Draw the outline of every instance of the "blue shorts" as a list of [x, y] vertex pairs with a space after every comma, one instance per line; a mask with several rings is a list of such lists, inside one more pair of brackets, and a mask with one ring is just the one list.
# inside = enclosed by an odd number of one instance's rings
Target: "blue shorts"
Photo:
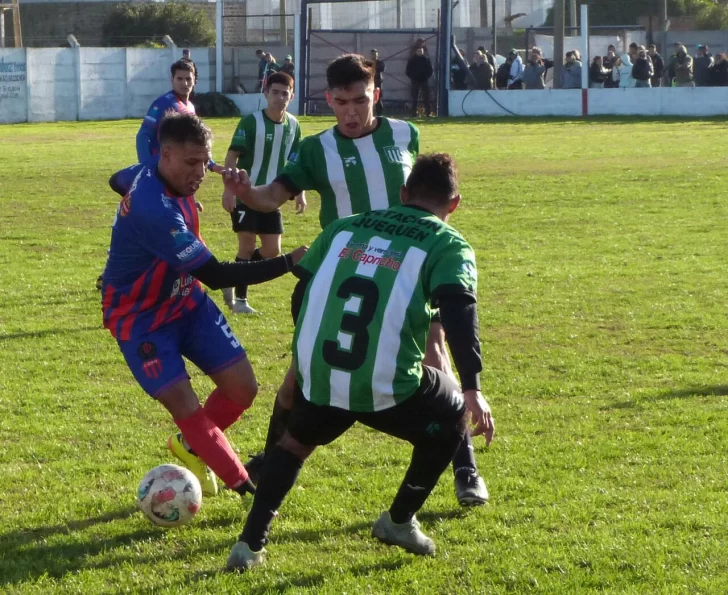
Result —
[[246, 357], [246, 353], [230, 328], [224, 316], [212, 300], [206, 295], [204, 301], [195, 309], [186, 313], [180, 318], [149, 333], [137, 334], [129, 341], [118, 341], [119, 346], [129, 367], [140, 386], [150, 395], [156, 398], [162, 391], [179, 382], [189, 378], [185, 366], [183, 356], [190, 360], [208, 375], [217, 373]]

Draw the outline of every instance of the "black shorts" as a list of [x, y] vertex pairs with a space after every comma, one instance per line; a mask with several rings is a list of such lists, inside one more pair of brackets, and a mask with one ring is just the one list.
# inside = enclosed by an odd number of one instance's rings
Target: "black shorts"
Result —
[[232, 228], [234, 232], [246, 232], [260, 234], [280, 235], [284, 232], [282, 216], [279, 209], [275, 211], [266, 213], [254, 210], [239, 202], [231, 214]]
[[464, 402], [460, 388], [454, 381], [442, 372], [429, 366], [423, 366], [423, 374], [420, 386], [412, 397], [394, 407], [376, 412], [355, 412], [329, 406], [316, 405], [305, 399], [300, 387], [295, 385], [294, 404], [290, 414], [287, 429], [291, 436], [303, 445], [314, 446], [329, 444], [344, 433], [356, 422], [409, 442], [415, 446], [419, 443], [451, 439], [453, 433], [459, 434], [461, 440], [467, 428]]

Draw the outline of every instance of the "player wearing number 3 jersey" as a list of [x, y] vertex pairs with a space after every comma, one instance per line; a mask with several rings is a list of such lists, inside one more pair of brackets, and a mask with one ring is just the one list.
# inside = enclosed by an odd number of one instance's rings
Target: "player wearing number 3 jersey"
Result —
[[[229, 569], [246, 569], [263, 562], [269, 526], [308, 456], [317, 446], [331, 443], [357, 422], [412, 443], [414, 448], [410, 465], [391, 507], [374, 523], [373, 536], [389, 544], [398, 545], [416, 554], [434, 554], [433, 540], [423, 534], [415, 517], [446, 468], [467, 430], [466, 409], [472, 413], [476, 434], [484, 433], [489, 444], [495, 430], [489, 407], [480, 392], [481, 364], [476, 303], [477, 276], [473, 249], [446, 221], [460, 203], [454, 162], [446, 154], [420, 156], [402, 192], [402, 205], [341, 219], [326, 227], [296, 268], [298, 280], [291, 307], [297, 320], [293, 345], [297, 383], [294, 403], [284, 436], [267, 456], [258, 483], [255, 498], [241, 535], [228, 560]], [[433, 307], [439, 309], [463, 390], [446, 374], [423, 364]]]
[[[337, 58], [327, 67], [327, 99], [336, 116], [337, 125], [322, 133], [304, 139], [296, 156], [270, 185], [252, 187], [255, 182], [246, 179], [238, 194], [239, 198], [255, 209], [272, 211], [302, 190], [315, 189], [321, 196], [320, 220], [322, 227], [343, 217], [400, 204], [400, 188], [408, 178], [419, 149], [419, 133], [412, 123], [386, 118], [376, 118], [373, 111], [380, 91], [374, 87], [374, 64], [361, 56], [350, 54]], [[478, 474], [470, 435], [466, 435], [453, 460], [456, 494], [461, 505], [482, 504], [488, 499], [488, 493], [484, 481]], [[265, 446], [265, 453], [269, 452], [282, 435], [293, 399], [294, 373], [291, 367], [278, 393]], [[441, 324], [435, 320], [430, 328], [425, 363], [452, 374]], [[259, 455], [245, 464], [254, 479], [263, 457]]]

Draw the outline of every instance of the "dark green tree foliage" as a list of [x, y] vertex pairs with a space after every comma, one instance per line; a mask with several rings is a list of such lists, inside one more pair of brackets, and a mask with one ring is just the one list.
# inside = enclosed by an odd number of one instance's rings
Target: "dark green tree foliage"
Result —
[[212, 46], [215, 42], [215, 30], [204, 10], [185, 3], [166, 2], [164, 3], [125, 3], [116, 5], [106, 18], [103, 27], [105, 41], [107, 46], [136, 46], [149, 42], [159, 42], [164, 35], [169, 35], [177, 45], [194, 46]]
[[[590, 26], [625, 25], [635, 25], [640, 16], [647, 16], [652, 11], [656, 17], [659, 13], [659, 0], [590, 0], [586, 2], [578, 0], [577, 6], [588, 2]], [[703, 20], [710, 21], [710, 17], [703, 17], [711, 13], [714, 17], [721, 12], [725, 15], [726, 11], [726, 0], [668, 0], [668, 17], [685, 16], [695, 16], [699, 23]], [[550, 9], [544, 26], [553, 26], [553, 10]], [[570, 1], [566, 0], [565, 5], [565, 21], [569, 22]], [[718, 24], [714, 19], [710, 28], [719, 28]]]

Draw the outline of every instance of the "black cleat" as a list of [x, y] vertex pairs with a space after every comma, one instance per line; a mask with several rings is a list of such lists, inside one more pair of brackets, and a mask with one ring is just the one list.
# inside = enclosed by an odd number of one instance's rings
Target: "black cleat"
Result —
[[461, 506], [473, 506], [485, 504], [489, 498], [489, 494], [483, 478], [479, 476], [475, 470], [468, 469], [458, 472], [455, 476], [455, 490], [458, 501]]
[[263, 466], [265, 458], [265, 453], [262, 451], [255, 455], [250, 455], [251, 457], [244, 465], [248, 473], [250, 481], [255, 485], [257, 485], [259, 476]]

